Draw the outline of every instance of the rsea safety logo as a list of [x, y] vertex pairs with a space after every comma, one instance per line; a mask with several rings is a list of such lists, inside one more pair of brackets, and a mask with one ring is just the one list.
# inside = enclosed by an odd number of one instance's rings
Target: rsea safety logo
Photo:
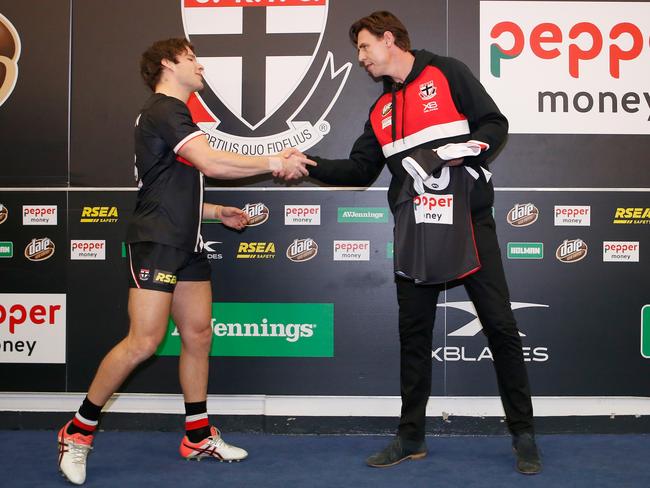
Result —
[[[448, 327], [453, 328], [451, 322], [456, 319], [452, 315], [452, 310], [457, 310], [469, 314], [473, 317], [470, 321], [448, 333], [444, 346], [439, 346], [432, 350], [432, 358], [439, 362], [463, 362], [476, 363], [486, 360], [494, 361], [491, 349], [487, 346], [477, 346], [471, 339], [478, 335], [482, 329], [482, 325], [478, 317], [475, 307], [471, 301], [461, 301], [459, 302], [449, 302], [437, 305], [437, 307], [448, 309], [446, 316]], [[550, 354], [549, 348], [544, 345], [531, 345], [522, 347], [524, 362], [545, 362], [549, 360]], [[511, 302], [512, 311], [523, 309], [536, 308], [549, 308], [549, 305], [543, 304], [519, 302]], [[464, 341], [459, 345], [453, 345], [455, 340]], [[519, 332], [520, 337], [526, 337], [525, 333]]]
[[0, 294], [0, 363], [49, 363], [64, 364], [66, 360], [66, 294], [19, 294]]
[[564, 240], [558, 247], [556, 251], [556, 257], [560, 262], [567, 263], [575, 263], [585, 258], [588, 251], [588, 245], [581, 239], [573, 239], [569, 240]]
[[370, 240], [335, 240], [333, 243], [333, 261], [369, 261], [370, 257]]
[[55, 251], [55, 244], [51, 239], [47, 237], [41, 238], [34, 238], [29, 242], [25, 248], [24, 253], [25, 258], [31, 261], [43, 261], [48, 259], [54, 255]]
[[[334, 357], [334, 305], [330, 303], [213, 303], [211, 324], [214, 335], [210, 352], [210, 356], [305, 357]], [[170, 321], [168, 331], [164, 340], [156, 353], [160, 356], [179, 356], [181, 348], [180, 336], [174, 322]]]
[[650, 224], [650, 207], [634, 207], [624, 208], [620, 207], [615, 210], [613, 222], [615, 224]]
[[57, 225], [57, 205], [23, 205], [22, 209], [23, 213], [23, 225]]
[[249, 203], [244, 206], [243, 211], [248, 214], [249, 218], [249, 222], [247, 226], [251, 227], [260, 225], [266, 222], [269, 218], [270, 213], [268, 208], [265, 204], [261, 203]]
[[338, 209], [338, 223], [388, 223], [388, 208], [380, 208], [342, 207]]
[[295, 147], [304, 151], [316, 144], [331, 130], [326, 118], [344, 87], [352, 65], [349, 61], [337, 69], [332, 52], [320, 48], [327, 23], [329, 0], [183, 0], [179, 5], [185, 37], [196, 46], [203, 68], [204, 89], [192, 95], [187, 102], [193, 119], [206, 134], [208, 142], [214, 149], [231, 151], [246, 155], [260, 155], [276, 153], [287, 147]]
[[71, 240], [70, 259], [73, 260], [106, 260], [106, 240]]
[[650, 359], [650, 305], [643, 305], [641, 312], [641, 355], [645, 358]]
[[639, 262], [639, 258], [640, 250], [639, 252], [640, 242], [638, 241], [603, 241], [603, 262]]
[[274, 259], [276, 254], [275, 243], [271, 242], [240, 242], [237, 254], [237, 259]]
[[4, 15], [0, 14], [0, 107], [8, 99], [15, 87], [18, 77], [18, 62], [21, 52], [21, 42], [17, 31], [10, 21]]
[[119, 218], [118, 212], [118, 208], [114, 206], [84, 206], [81, 213], [80, 223], [117, 223]]
[[284, 209], [285, 211], [285, 225], [321, 225], [321, 209], [320, 205], [285, 205]]
[[556, 206], [554, 208], [554, 226], [590, 226], [591, 206]]
[[290, 261], [299, 263], [311, 260], [318, 254], [318, 245], [314, 239], [310, 238], [306, 238], [304, 239], [295, 239], [289, 246], [286, 251], [286, 256]]
[[0, 258], [12, 258], [13, 256], [13, 242], [9, 241], [0, 241]]
[[507, 242], [507, 259], [534, 259], [536, 260], [543, 259], [544, 255], [544, 247], [542, 242]]
[[508, 115], [510, 133], [585, 134], [650, 134], [650, 92], [646, 81], [650, 78], [650, 2], [528, 1], [480, 1], [480, 79], [501, 110]]
[[7, 220], [8, 216], [8, 209], [2, 204], [0, 204], [0, 224], [4, 223]]
[[506, 219], [509, 224], [514, 227], [523, 227], [531, 225], [536, 222], [539, 217], [539, 211], [535, 205], [531, 203], [526, 203], [522, 204], [516, 203], [513, 208], [508, 211]]

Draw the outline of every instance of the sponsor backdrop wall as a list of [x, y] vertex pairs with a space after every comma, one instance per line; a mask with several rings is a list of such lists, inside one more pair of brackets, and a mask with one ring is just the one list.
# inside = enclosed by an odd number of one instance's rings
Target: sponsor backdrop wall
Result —
[[[206, 69], [206, 89], [190, 101], [191, 112], [215, 148], [264, 155], [290, 145], [323, 157], [344, 158], [363, 128], [368, 110], [382, 88], [359, 67], [346, 33], [352, 21], [379, 8], [395, 11], [409, 28], [414, 46], [461, 58], [480, 79], [511, 122], [509, 142], [491, 166], [497, 191], [494, 215], [535, 396], [650, 396], [650, 304], [647, 254], [650, 248], [650, 93], [650, 2], [427, 1], [259, 0], [135, 0], [128, 2], [37, 0], [28, 3], [0, 0], [0, 270], [0, 391], [85, 392], [101, 356], [127, 331], [125, 231], [135, 200], [132, 135], [134, 121], [148, 93], [138, 75], [139, 54], [155, 39], [188, 35]], [[211, 221], [203, 229], [213, 271], [214, 310], [210, 394], [390, 396], [399, 395], [397, 313], [392, 270], [392, 220], [385, 201], [389, 175], [385, 170], [369, 189], [332, 189], [309, 180], [289, 185], [264, 177], [226, 183], [210, 180], [206, 200], [248, 209], [254, 219], [240, 234]], [[497, 396], [491, 356], [474, 311], [462, 287], [442, 294], [434, 337], [433, 396]], [[172, 322], [156, 358], [144, 365], [124, 387], [125, 392], [179, 393], [176, 372], [180, 341]]]

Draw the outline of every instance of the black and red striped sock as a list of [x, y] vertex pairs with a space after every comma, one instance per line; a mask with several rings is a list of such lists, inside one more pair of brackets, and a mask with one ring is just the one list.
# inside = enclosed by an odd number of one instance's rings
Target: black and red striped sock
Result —
[[185, 403], [186, 418], [185, 422], [186, 434], [190, 442], [196, 443], [210, 436], [211, 435], [207, 412], [207, 401], [198, 402]]
[[81, 406], [73, 418], [66, 431], [69, 434], [81, 433], [83, 435], [92, 435], [97, 428], [98, 422], [103, 406], [96, 405], [89, 400], [87, 396], [86, 396]]

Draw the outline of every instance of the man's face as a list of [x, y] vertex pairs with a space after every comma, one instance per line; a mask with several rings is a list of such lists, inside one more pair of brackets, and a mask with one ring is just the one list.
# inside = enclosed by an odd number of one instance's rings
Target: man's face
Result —
[[192, 91], [197, 91], [203, 89], [203, 75], [204, 67], [198, 62], [194, 53], [188, 48], [185, 53], [178, 55], [174, 66], [174, 70], [177, 80], [183, 85]]
[[374, 77], [380, 77], [387, 74], [391, 63], [391, 58], [385, 36], [377, 37], [371, 33], [366, 28], [359, 32], [357, 37], [358, 59], [370, 75]]

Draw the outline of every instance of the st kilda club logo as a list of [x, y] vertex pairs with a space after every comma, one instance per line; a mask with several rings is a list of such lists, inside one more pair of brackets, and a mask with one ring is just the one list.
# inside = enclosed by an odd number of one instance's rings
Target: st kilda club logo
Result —
[[330, 125], [326, 118], [346, 83], [351, 67], [350, 61], [336, 69], [332, 52], [320, 52], [330, 0], [180, 0], [185, 35], [195, 47], [198, 60], [204, 67], [204, 89], [189, 99], [188, 104], [194, 120], [207, 135], [210, 145], [217, 150], [226, 150], [248, 155], [260, 155], [276, 153], [287, 147], [296, 147], [303, 151], [313, 146], [329, 133]]
[[0, 13], [0, 106], [9, 98], [16, 84], [18, 76], [18, 61], [21, 49], [20, 39], [16, 30], [9, 20]]

